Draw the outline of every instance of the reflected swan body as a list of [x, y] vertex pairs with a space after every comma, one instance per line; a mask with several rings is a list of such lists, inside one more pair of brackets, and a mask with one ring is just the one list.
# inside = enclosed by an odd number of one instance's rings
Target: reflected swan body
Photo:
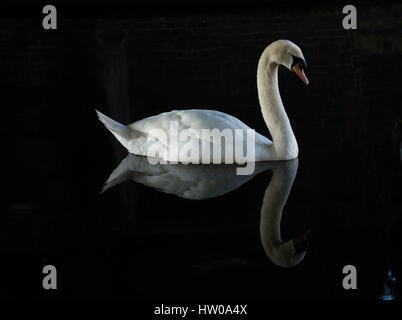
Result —
[[203, 165], [165, 164], [150, 164], [147, 157], [133, 155], [129, 154], [110, 175], [103, 188], [103, 192], [127, 180], [132, 180], [163, 192], [181, 197], [186, 199], [201, 200], [221, 196], [238, 188], [258, 174], [266, 170], [270, 167], [268, 163], [261, 162], [257, 164], [253, 174], [249, 175], [236, 175], [236, 165]]
[[[232, 150], [245, 150], [244, 146], [250, 143], [249, 137], [246, 133], [250, 128], [240, 120], [228, 114], [213, 110], [194, 109], [190, 110], [174, 110], [140, 120], [129, 125], [124, 125], [97, 111], [98, 118], [112, 133], [117, 139], [130, 153], [145, 156], [150, 155], [151, 144], [153, 149], [158, 151], [157, 156], [165, 161], [176, 161], [184, 163], [206, 163], [203, 155], [208, 154], [209, 163], [237, 163], [238, 159]], [[297, 158], [298, 154], [298, 145], [282, 102], [278, 85], [278, 66], [282, 65], [295, 72], [305, 84], [309, 84], [304, 71], [306, 64], [302, 52], [298, 46], [287, 40], [279, 40], [270, 44], [263, 52], [259, 60], [257, 72], [257, 81], [258, 95], [262, 114], [265, 122], [271, 134], [273, 142], [259, 133], [255, 133], [254, 155], [247, 154], [247, 159], [253, 159], [253, 161], [266, 161], [285, 160]], [[204, 141], [202, 134], [203, 129], [217, 129], [221, 132], [228, 129], [233, 139], [227, 146], [219, 141]], [[188, 159], [187, 154], [181, 152], [175, 153], [176, 148], [181, 150], [190, 144], [199, 146], [199, 154], [194, 158]], [[175, 141], [175, 148], [170, 138], [174, 128], [179, 134], [186, 129], [192, 129], [192, 134], [185, 139]], [[210, 149], [218, 148], [221, 152], [213, 152], [210, 157]], [[226, 155], [225, 147], [231, 148], [232, 152]], [[157, 131], [162, 133], [167, 140], [161, 139]]]
[[261, 162], [256, 164], [254, 175], [235, 175], [236, 169], [235, 165], [195, 165], [173, 164], [161, 164], [151, 165], [146, 157], [138, 156], [130, 154], [120, 163], [107, 180], [102, 191], [103, 192], [127, 180], [132, 180], [162, 192], [193, 200], [202, 200], [217, 197], [228, 193], [238, 188], [258, 174], [267, 170], [272, 170], [273, 174], [270, 182], [265, 192], [261, 209], [260, 228], [260, 236], [265, 253], [274, 264], [281, 267], [291, 267], [297, 265], [305, 258], [308, 242], [308, 231], [300, 236], [285, 242], [281, 238], [280, 228], [283, 210], [291, 190], [298, 168], [298, 159], [274, 162]]

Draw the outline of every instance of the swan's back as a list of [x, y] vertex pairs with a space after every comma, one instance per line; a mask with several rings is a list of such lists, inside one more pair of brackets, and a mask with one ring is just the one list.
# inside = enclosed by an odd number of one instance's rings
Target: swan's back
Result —
[[[237, 142], [237, 146], [233, 145], [235, 149], [241, 143], [244, 151], [247, 150], [247, 130], [252, 130], [240, 120], [228, 114], [214, 110], [192, 109], [190, 110], [175, 110], [146, 118], [133, 123], [127, 126], [127, 127], [135, 132], [140, 132], [144, 134], [131, 142], [127, 148], [131, 153], [143, 155], [148, 155], [149, 140], [149, 136], [154, 134], [155, 131], [160, 132], [160, 130], [164, 133], [169, 141], [171, 129], [176, 130], [179, 134], [184, 130], [189, 129], [189, 134], [193, 143], [195, 142], [200, 144], [201, 154], [203, 149], [201, 141], [207, 141], [202, 139], [203, 133], [202, 129], [217, 129], [221, 133], [230, 133], [233, 138], [233, 144]], [[255, 133], [256, 160], [262, 157], [262, 153], [266, 151], [266, 147], [272, 144], [270, 140], [259, 134]], [[170, 143], [165, 143], [159, 139], [158, 149], [165, 150], [165, 154], [169, 155], [169, 149]], [[220, 163], [224, 163], [225, 147], [225, 142], [219, 143], [221, 150], [220, 159]], [[179, 138], [179, 151], [184, 145], [189, 143], [189, 139], [181, 142]], [[216, 155], [213, 154], [213, 161], [217, 163]], [[172, 159], [161, 156], [165, 160], [174, 160]], [[238, 132], [236, 129], [242, 129]], [[212, 139], [208, 140], [212, 142]]]
[[215, 128], [221, 131], [227, 128], [235, 129], [234, 128], [247, 130], [248, 126], [238, 119], [228, 114], [216, 110], [194, 109], [189, 110], [175, 110], [146, 118], [135, 122], [127, 127], [143, 132], [148, 132], [149, 130], [161, 128], [168, 131], [171, 121], [179, 123], [179, 131], [190, 128], [196, 130], [209, 129], [213, 129]]

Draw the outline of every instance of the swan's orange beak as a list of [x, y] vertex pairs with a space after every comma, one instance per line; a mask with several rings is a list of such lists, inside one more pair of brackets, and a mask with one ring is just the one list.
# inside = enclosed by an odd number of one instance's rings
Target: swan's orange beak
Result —
[[296, 64], [292, 67], [292, 69], [307, 86], [309, 83], [309, 81], [305, 74], [303, 69], [300, 68], [300, 62]]

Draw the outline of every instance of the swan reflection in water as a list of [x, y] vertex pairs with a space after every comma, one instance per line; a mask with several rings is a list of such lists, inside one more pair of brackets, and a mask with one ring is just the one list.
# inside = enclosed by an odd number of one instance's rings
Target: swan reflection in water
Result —
[[235, 190], [258, 174], [267, 170], [273, 170], [273, 176], [265, 192], [261, 209], [260, 232], [261, 239], [265, 253], [274, 264], [281, 267], [290, 267], [298, 265], [304, 259], [308, 245], [308, 231], [299, 237], [283, 242], [281, 238], [280, 225], [282, 217], [282, 213], [292, 187], [298, 168], [298, 159], [275, 162], [257, 162], [253, 175], [236, 175], [236, 169], [239, 165], [215, 164], [206, 165], [162, 164], [150, 164], [146, 157], [129, 154], [110, 175], [102, 189], [102, 193], [111, 188], [125, 181], [130, 179], [163, 192], [188, 199], [199, 200], [217, 197]]

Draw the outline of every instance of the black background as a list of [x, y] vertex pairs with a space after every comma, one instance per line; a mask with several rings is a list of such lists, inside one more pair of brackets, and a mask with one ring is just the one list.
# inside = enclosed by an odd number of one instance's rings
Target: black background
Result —
[[[322, 4], [281, 1], [237, 2], [197, 2], [192, 5], [176, 2], [169, 5], [153, 2], [126, 3], [109, 1], [80, 3], [74, 2], [54, 2], [58, 10], [58, 30], [45, 31], [42, 27], [42, 3], [2, 3], [0, 26], [0, 83], [2, 104], [2, 194], [0, 224], [1, 284], [0, 293], [3, 298], [125, 298], [154, 301], [249, 300], [300, 299], [380, 299], [388, 269], [400, 280], [401, 272], [401, 227], [400, 178], [402, 44], [402, 6], [392, 3], [357, 2], [358, 30], [342, 29], [342, 3]], [[275, 267], [263, 253], [258, 234], [259, 209], [270, 174], [264, 173], [239, 189], [220, 198], [195, 202], [156, 192], [138, 184], [126, 183], [100, 196], [99, 192], [108, 175], [127, 153], [95, 117], [95, 108], [125, 124], [172, 109], [211, 108], [234, 115], [266, 136], [268, 132], [259, 111], [255, 79], [258, 58], [265, 46], [277, 39], [289, 39], [300, 46], [308, 63], [307, 75], [312, 83], [307, 87], [283, 68], [279, 74], [281, 94], [299, 144], [299, 170], [282, 224], [284, 238], [290, 238], [308, 228], [312, 227], [312, 244], [302, 265], [289, 270]], [[42, 289], [42, 266], [56, 264], [59, 275], [59, 290], [47, 292]], [[342, 287], [342, 266], [353, 263], [358, 269], [358, 291], [345, 291]]]

